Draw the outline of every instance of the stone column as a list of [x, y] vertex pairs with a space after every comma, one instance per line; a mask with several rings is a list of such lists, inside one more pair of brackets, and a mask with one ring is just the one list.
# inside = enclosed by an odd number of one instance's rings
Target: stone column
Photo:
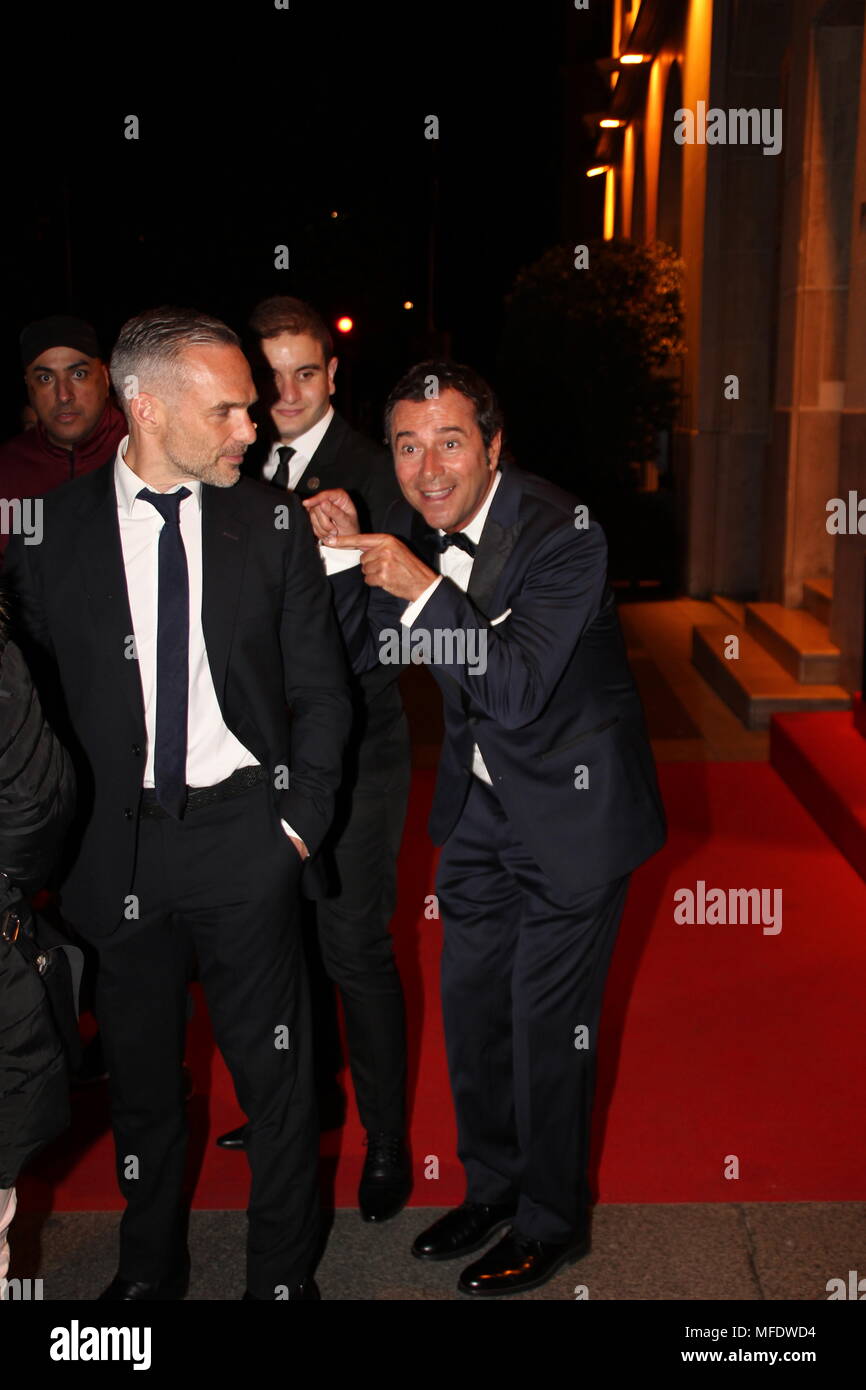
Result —
[[[850, 24], [852, 5], [827, 7], [812, 0], [795, 6], [785, 105], [786, 139], [780, 266], [775, 393], [764, 502], [762, 597], [792, 607], [800, 606], [804, 579], [833, 573], [834, 544], [826, 529], [826, 501], [838, 492], [840, 433], [845, 382], [851, 206], [857, 129], [862, 27]], [[821, 22], [842, 15], [846, 22]]]
[[[833, 495], [847, 497], [849, 490], [855, 490], [861, 498], [866, 496], [866, 46], [861, 44], [859, 97], [851, 217], [848, 300], [844, 363], [845, 391], [840, 425], [838, 487]], [[866, 579], [866, 535], [833, 537], [834, 587], [830, 634], [842, 653], [840, 682], [852, 691], [862, 689], [864, 590]]]

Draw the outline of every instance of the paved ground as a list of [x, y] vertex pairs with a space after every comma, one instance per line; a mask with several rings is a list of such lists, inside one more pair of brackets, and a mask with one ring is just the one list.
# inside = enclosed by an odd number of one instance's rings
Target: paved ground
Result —
[[[612, 1205], [597, 1208], [590, 1256], [562, 1272], [543, 1289], [518, 1297], [536, 1300], [573, 1300], [580, 1285], [591, 1300], [827, 1300], [827, 1280], [848, 1277], [850, 1269], [866, 1276], [866, 1203], [781, 1203], [777, 1204], [729, 1204]], [[339, 1210], [317, 1276], [324, 1300], [464, 1300], [454, 1287], [461, 1262], [428, 1265], [411, 1258], [408, 1249], [415, 1234], [441, 1211], [413, 1208], [379, 1230], [363, 1224], [354, 1210]], [[117, 1213], [78, 1213], [49, 1215], [21, 1212], [12, 1230], [13, 1276], [42, 1278], [44, 1300], [92, 1300], [115, 1274]], [[235, 1300], [243, 1293], [244, 1216], [243, 1212], [193, 1212], [190, 1243], [193, 1269], [190, 1300]]]

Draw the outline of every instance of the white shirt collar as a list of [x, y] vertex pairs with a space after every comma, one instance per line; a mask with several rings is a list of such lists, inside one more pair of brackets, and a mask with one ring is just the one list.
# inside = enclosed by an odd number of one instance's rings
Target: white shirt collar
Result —
[[[312, 459], [316, 450], [319, 446], [334, 416], [334, 407], [330, 405], [325, 415], [311, 428], [290, 443], [295, 452], [308, 460]], [[271, 457], [275, 457], [277, 449], [289, 441], [278, 440], [274, 445], [271, 451]]]
[[[467, 538], [477, 546], [479, 542], [493, 499], [502, 477], [501, 471], [497, 471], [481, 509], [467, 526], [462, 529]], [[440, 528], [438, 532], [440, 536], [446, 534]]]
[[[146, 484], [128, 465], [125, 457], [129, 439], [128, 434], [119, 443], [115, 460], [114, 478], [119, 510], [124, 511], [128, 517], [134, 514], [139, 493]], [[196, 500], [198, 509], [201, 510], [201, 484], [199, 480], [189, 479], [184, 483], [180, 483], [165, 491], [170, 492], [177, 491], [179, 487], [186, 486]]]

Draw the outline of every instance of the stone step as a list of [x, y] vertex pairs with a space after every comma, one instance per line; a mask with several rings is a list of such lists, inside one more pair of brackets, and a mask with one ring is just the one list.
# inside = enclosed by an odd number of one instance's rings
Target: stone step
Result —
[[830, 640], [827, 626], [803, 609], [790, 609], [775, 603], [753, 602], [746, 604], [746, 631], [798, 682], [804, 684], [833, 684], [838, 680], [841, 652]]
[[[698, 624], [692, 630], [692, 663], [719, 697], [725, 701], [748, 729], [767, 729], [772, 714], [786, 711], [848, 709], [851, 704], [850, 693], [833, 683], [805, 685], [796, 681], [747, 631], [732, 624], [713, 624]], [[735, 660], [725, 657], [726, 641], [732, 634], [739, 638], [739, 655]]]
[[833, 580], [828, 577], [819, 577], [804, 581], [803, 588], [802, 606], [814, 617], [819, 621], [829, 627], [831, 613], [833, 592]]
[[741, 602], [723, 595], [712, 594], [712, 602], [741, 628], [745, 625], [745, 604]]

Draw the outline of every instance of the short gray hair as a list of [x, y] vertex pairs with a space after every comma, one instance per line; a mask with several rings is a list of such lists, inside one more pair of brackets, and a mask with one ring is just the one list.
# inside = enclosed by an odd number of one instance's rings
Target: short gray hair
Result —
[[127, 415], [130, 400], [140, 392], [139, 381], [150, 374], [177, 373], [179, 359], [188, 348], [203, 345], [229, 345], [240, 347], [238, 335], [220, 320], [191, 309], [164, 306], [140, 314], [130, 319], [123, 325], [111, 356], [110, 373], [116, 397]]

